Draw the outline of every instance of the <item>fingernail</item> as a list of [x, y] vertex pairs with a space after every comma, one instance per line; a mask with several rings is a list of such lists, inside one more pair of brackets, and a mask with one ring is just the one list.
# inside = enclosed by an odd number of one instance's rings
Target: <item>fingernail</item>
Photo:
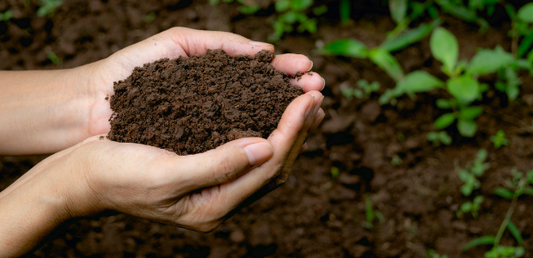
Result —
[[302, 146], [300, 153], [303, 153], [307, 148], [307, 144], [305, 141], [304, 144]]
[[324, 78], [322, 77], [321, 77], [323, 81], [323, 86], [321, 90], [319, 91], [321, 91], [325, 88], [326, 82]]
[[323, 120], [325, 116], [325, 112], [321, 109], [320, 108], [315, 117], [315, 119], [312, 128], [314, 130], [318, 127]]
[[257, 143], [249, 145], [244, 147], [244, 151], [246, 152], [250, 165], [256, 165], [261, 164], [267, 161], [273, 154], [273, 150], [270, 144], [262, 142], [263, 143]]
[[271, 45], [271, 44], [263, 42], [254, 41], [250, 41], [249, 43], [250, 45], [259, 46]]
[[310, 117], [311, 112], [314, 112], [315, 98], [316, 97], [312, 96], [312, 99], [305, 113], [305, 117], [307, 121]]
[[324, 96], [322, 96], [317, 102], [315, 105], [313, 112], [313, 114], [315, 117], [317, 113], [320, 108], [324, 98]]
[[310, 60], [311, 64], [311, 67], [306, 71], [308, 72], [312, 70], [314, 64], [312, 60]]

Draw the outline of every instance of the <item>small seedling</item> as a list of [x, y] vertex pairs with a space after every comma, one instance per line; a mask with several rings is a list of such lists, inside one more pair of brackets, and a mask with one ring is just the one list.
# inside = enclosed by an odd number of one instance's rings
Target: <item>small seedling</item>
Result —
[[484, 163], [487, 157], [487, 151], [483, 149], [478, 151], [477, 156], [473, 163], [468, 164], [465, 169], [460, 169], [458, 175], [460, 180], [465, 183], [461, 187], [461, 191], [465, 197], [471, 196], [472, 191], [480, 188], [481, 184], [477, 178], [483, 175], [484, 171], [486, 171], [489, 167], [489, 163]]
[[379, 82], [373, 82], [369, 83], [368, 81], [364, 80], [360, 80], [356, 83], [358, 88], [348, 88], [342, 91], [343, 96], [350, 100], [354, 97], [361, 99], [366, 97], [367, 99], [371, 94], [372, 92], [376, 92], [379, 90], [380, 86]]
[[506, 138], [505, 137], [505, 132], [502, 130], [498, 130], [496, 134], [490, 137], [490, 141], [493, 142], [495, 148], [498, 149], [502, 147], [502, 146], [506, 146], [509, 144], [509, 140]]
[[396, 154], [392, 156], [391, 163], [392, 166], [398, 166], [402, 164], [403, 162], [403, 160]]
[[50, 51], [47, 55], [49, 59], [52, 63], [56, 65], [61, 66], [63, 63], [62, 59], [57, 56], [54, 52]]
[[157, 16], [156, 16], [155, 12], [150, 12], [149, 14], [144, 17], [143, 22], [148, 24], [149, 23], [153, 22]]
[[12, 18], [12, 11], [10, 10], [5, 11], [4, 13], [0, 13], [0, 22], [4, 21], [7, 22]]
[[[317, 32], [317, 19], [308, 17], [308, 10], [313, 4], [313, 0], [276, 0], [275, 7], [276, 12], [280, 14], [273, 23], [274, 32], [267, 38], [271, 42], [279, 41], [284, 34], [292, 32], [295, 26], [297, 25], [296, 29], [299, 33], [308, 32], [312, 34]], [[314, 15], [318, 16], [327, 12], [327, 6], [323, 5], [312, 9]]]
[[456, 213], [456, 214], [458, 218], [462, 218], [463, 214], [470, 212], [474, 219], [478, 217], [478, 212], [484, 200], [484, 196], [476, 196], [472, 202], [467, 202], [463, 203], [459, 209]]
[[434, 249], [429, 249], [427, 254], [428, 258], [448, 258], [448, 256], [446, 255], [440, 255], [433, 250]]
[[377, 218], [380, 224], [384, 224], [384, 218], [383, 214], [379, 211], [373, 209], [372, 204], [370, 197], [366, 197], [366, 207], [365, 211], [366, 217], [366, 221], [362, 221], [362, 226], [367, 229], [370, 230], [374, 227], [373, 223], [376, 218]]
[[[531, 186], [533, 183], [533, 170], [529, 171], [527, 175], [514, 169], [513, 170], [513, 178], [507, 182], [507, 188], [495, 188], [495, 194], [504, 198], [511, 199], [512, 201], [505, 217], [496, 235], [497, 236], [484, 236], [473, 240], [463, 246], [462, 251], [465, 251], [475, 246], [482, 245], [493, 245], [493, 248], [489, 252], [485, 253], [485, 257], [495, 258], [504, 257], [521, 257], [525, 254], [524, 241], [518, 228], [511, 220], [513, 214], [519, 197], [523, 194], [533, 195], [533, 187]], [[506, 228], [515, 239], [519, 246], [499, 246], [500, 241]]]
[[55, 10], [57, 8], [63, 4], [63, 1], [61, 0], [40, 0], [40, 7], [37, 12], [37, 16], [40, 17], [48, 16], [50, 18], [54, 16]]
[[431, 142], [434, 147], [437, 147], [441, 145], [442, 144], [446, 145], [450, 145], [452, 143], [452, 139], [448, 134], [446, 131], [441, 131], [439, 132], [431, 132], [427, 134], [427, 140]]
[[332, 167], [330, 171], [331, 173], [331, 177], [333, 181], [336, 181], [338, 179], [339, 175], [339, 169], [336, 167]]

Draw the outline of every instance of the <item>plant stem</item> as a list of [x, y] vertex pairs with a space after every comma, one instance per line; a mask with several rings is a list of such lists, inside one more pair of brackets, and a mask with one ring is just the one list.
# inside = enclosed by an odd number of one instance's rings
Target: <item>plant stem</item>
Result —
[[499, 243], [504, 232], [514, 212], [515, 207], [517, 202], [518, 196], [517, 192], [515, 192], [513, 198], [511, 205], [509, 208], [504, 220], [501, 225], [495, 238], [494, 245], [494, 247], [498, 247]]

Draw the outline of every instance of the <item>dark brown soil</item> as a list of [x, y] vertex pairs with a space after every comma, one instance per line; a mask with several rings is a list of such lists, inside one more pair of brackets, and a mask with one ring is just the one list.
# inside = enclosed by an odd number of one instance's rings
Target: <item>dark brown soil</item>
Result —
[[181, 57], [173, 60], [162, 59], [135, 69], [127, 79], [114, 83], [115, 94], [111, 97], [111, 108], [115, 113], [112, 118], [109, 139], [120, 142], [130, 142], [150, 145], [170, 150], [182, 155], [200, 153], [217, 147], [229, 141], [245, 137], [262, 137], [267, 138], [276, 127], [284, 111], [291, 101], [303, 93], [302, 88], [290, 85], [290, 77], [274, 68], [270, 63], [274, 57], [274, 53], [264, 50], [258, 53], [253, 57], [241, 55], [233, 57], [226, 54], [223, 50], [208, 50], [204, 56]]
[[[323, 107], [327, 115], [322, 126], [307, 141], [308, 148], [298, 159], [286, 184], [240, 212], [207, 235], [123, 215], [89, 218], [75, 222], [63, 229], [44, 246], [33, 254], [38, 257], [367, 257], [427, 257], [428, 248], [448, 257], [482, 257], [488, 246], [476, 247], [466, 252], [459, 251], [465, 243], [483, 235], [495, 235], [511, 202], [493, 194], [495, 187], [503, 187], [512, 176], [512, 167], [525, 172], [533, 168], [533, 80], [527, 73], [520, 76], [523, 83], [518, 101], [510, 102], [494, 88], [495, 78], [481, 78], [490, 88], [483, 104], [485, 114], [478, 119], [479, 133], [472, 139], [461, 138], [455, 128], [448, 129], [455, 142], [450, 146], [432, 147], [425, 137], [432, 129], [432, 122], [443, 112], [435, 106], [435, 100], [446, 96], [440, 91], [417, 95], [416, 102], [406, 97], [400, 98], [396, 107], [378, 105], [376, 93], [368, 99], [347, 99], [342, 96], [342, 88], [355, 87], [357, 80], [378, 81], [382, 86], [379, 92], [394, 87], [394, 82], [381, 70], [368, 60], [314, 56], [313, 51], [318, 43], [345, 37], [358, 39], [370, 47], [378, 46], [395, 26], [383, 1], [353, 1], [352, 21], [346, 25], [339, 25], [338, 0], [316, 1], [317, 5], [326, 4], [330, 10], [319, 21], [318, 32], [313, 35], [292, 33], [276, 44], [276, 53], [300, 53], [310, 56], [314, 63], [313, 70], [326, 78]], [[120, 49], [173, 26], [183, 26], [200, 29], [231, 31], [257, 41], [264, 41], [272, 31], [270, 16], [276, 14], [272, 0], [256, 0], [265, 9], [253, 16], [239, 14], [237, 5], [210, 6], [208, 1], [172, 0], [154, 1], [86, 0], [65, 1], [52, 19], [35, 17], [38, 1], [34, 0], [26, 7], [23, 0], [0, 1], [0, 12], [10, 9], [14, 12], [13, 22], [0, 24], [0, 69], [46, 69], [61, 68], [46, 58], [50, 50], [63, 59], [63, 67], [74, 67], [104, 58]], [[485, 36], [479, 33], [479, 27], [445, 15], [442, 25], [457, 37], [460, 45], [460, 59], [470, 59], [478, 48], [493, 48], [500, 44], [508, 52], [513, 48], [508, 33], [511, 28], [503, 9], [497, 9], [500, 19], [492, 23]], [[462, 203], [472, 199], [462, 196], [457, 171], [471, 161], [480, 148], [487, 148], [490, 167], [480, 179], [482, 186], [473, 195], [482, 195], [486, 198], [476, 220], [471, 216], [456, 217], [455, 212]], [[394, 54], [406, 73], [422, 69], [443, 79], [439, 61], [432, 59], [428, 38]], [[533, 218], [530, 213], [533, 197], [525, 196], [519, 200], [512, 220], [522, 233], [527, 257], [533, 257]], [[5, 188], [43, 157], [0, 157], [0, 190]], [[364, 229], [360, 223], [365, 221], [365, 197], [371, 198], [374, 209], [383, 213], [385, 219], [381, 225], [376, 219], [373, 230]], [[496, 150], [488, 139], [500, 129], [504, 130], [510, 144]], [[518, 245], [507, 231], [502, 238], [502, 245]], [[157, 17], [149, 24], [142, 19], [152, 11]], [[332, 167], [339, 167], [339, 176], [335, 181], [330, 173]], [[401, 165], [393, 165], [390, 160], [397, 155], [402, 161]], [[526, 1], [508, 1], [514, 4]]]

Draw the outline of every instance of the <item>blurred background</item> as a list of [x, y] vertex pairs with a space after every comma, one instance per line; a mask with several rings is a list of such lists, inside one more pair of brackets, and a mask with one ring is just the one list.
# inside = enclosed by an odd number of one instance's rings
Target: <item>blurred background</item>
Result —
[[[276, 53], [302, 53], [314, 62], [313, 70], [326, 79], [323, 108], [327, 115], [321, 127], [309, 137], [307, 149], [296, 162], [291, 176], [285, 185], [238, 213], [211, 233], [203, 234], [123, 215], [93, 217], [73, 222], [62, 229], [31, 256], [42, 257], [435, 257], [480, 257], [497, 253], [508, 255], [491, 257], [533, 257], [533, 220], [530, 213], [533, 153], [533, 82], [532, 78], [533, 8], [530, 1], [460, 0], [413, 1], [403, 0], [354, 1], [342, 0], [219, 0], [203, 1], [181, 0], [144, 1], [134, 0], [0, 0], [0, 70], [58, 69], [75, 67], [102, 59], [125, 47], [174, 26], [233, 32], [257, 41], [272, 42], [276, 47]], [[0, 190], [4, 189], [46, 156], [0, 157]]]

